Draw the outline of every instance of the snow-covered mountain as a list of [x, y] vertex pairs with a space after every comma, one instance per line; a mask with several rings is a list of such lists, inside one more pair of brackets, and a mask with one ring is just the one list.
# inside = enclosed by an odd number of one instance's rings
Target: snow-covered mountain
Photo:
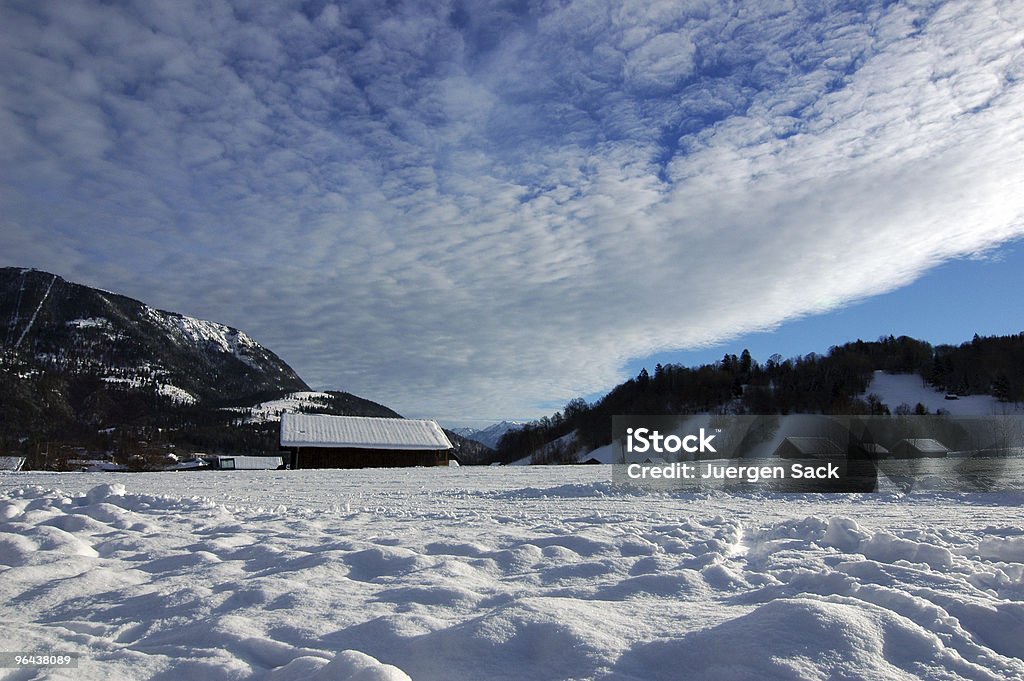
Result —
[[0, 451], [36, 452], [57, 447], [63, 451], [126, 452], [142, 444], [231, 452], [277, 451], [276, 422], [283, 411], [296, 410], [366, 416], [399, 416], [387, 407], [344, 392], [315, 393], [285, 362], [242, 331], [225, 325], [155, 308], [134, 299], [66, 281], [59, 276], [35, 270], [0, 268], [0, 415]]
[[521, 428], [525, 424], [517, 421], [503, 421], [482, 429], [464, 428], [459, 428], [453, 429], [453, 432], [465, 438], [475, 440], [484, 444], [491, 448], [495, 448], [503, 435], [510, 430]]
[[318, 413], [348, 415], [400, 418], [399, 414], [388, 408], [350, 394], [336, 391], [299, 391], [285, 394], [279, 397], [247, 406], [223, 407], [223, 411], [239, 413], [239, 423], [256, 424], [279, 423], [282, 415], [286, 413]]
[[180, 404], [208, 403], [239, 404], [259, 397], [310, 389], [297, 374], [276, 355], [239, 330], [219, 323], [155, 309], [137, 300], [66, 281], [59, 276], [35, 270], [0, 268], [0, 317], [6, 328], [1, 328], [3, 365], [17, 368], [24, 378], [50, 371], [76, 375], [89, 374], [114, 387], [145, 389]]

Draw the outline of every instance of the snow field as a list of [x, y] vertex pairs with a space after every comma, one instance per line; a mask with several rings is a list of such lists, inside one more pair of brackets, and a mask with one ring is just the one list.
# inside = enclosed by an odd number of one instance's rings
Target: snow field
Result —
[[1024, 679], [1024, 495], [800, 495], [650, 494], [615, 488], [605, 467], [537, 467], [531, 468], [127, 474], [0, 474], [0, 618], [6, 634], [5, 650], [78, 652], [83, 657], [75, 670], [0, 670], [0, 679], [417, 679], [619, 679]]
[[964, 395], [955, 400], [946, 400], [944, 392], [935, 390], [916, 374], [888, 374], [882, 371], [875, 371], [870, 383], [862, 398], [874, 393], [893, 411], [903, 403], [914, 408], [919, 402], [932, 413], [943, 410], [954, 416], [986, 416], [1021, 413], [1020, 406], [1012, 403], [1002, 403], [990, 395]]

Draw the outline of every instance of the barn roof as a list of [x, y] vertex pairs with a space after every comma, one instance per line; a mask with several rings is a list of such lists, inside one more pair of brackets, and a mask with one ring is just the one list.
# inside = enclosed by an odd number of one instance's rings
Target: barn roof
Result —
[[821, 437], [810, 437], [793, 436], [785, 438], [776, 451], [777, 455], [787, 442], [791, 445], [803, 456], [818, 458], [823, 457], [837, 457], [843, 455], [843, 451], [832, 441], [827, 438]]
[[931, 438], [908, 438], [900, 441], [906, 443], [913, 448], [923, 452], [949, 452], [948, 448], [940, 442]]
[[281, 418], [281, 429], [280, 442], [283, 447], [320, 447], [374, 449], [423, 450], [435, 451], [451, 449], [453, 446], [436, 421], [407, 419], [284, 413]]

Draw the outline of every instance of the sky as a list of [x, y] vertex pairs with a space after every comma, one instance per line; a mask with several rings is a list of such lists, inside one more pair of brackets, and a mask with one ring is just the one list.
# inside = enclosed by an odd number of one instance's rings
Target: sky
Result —
[[171, 310], [239, 327], [286, 360], [313, 387], [347, 390], [411, 415], [462, 424], [541, 416], [576, 396], [597, 396], [656, 360], [700, 363], [749, 346], [756, 357], [826, 351], [828, 345], [900, 331], [939, 342], [1018, 330], [1024, 206], [1024, 5], [1016, 1], [923, 2], [377, 2], [91, 2], [31, 0], [0, 3], [0, 265], [34, 267]]

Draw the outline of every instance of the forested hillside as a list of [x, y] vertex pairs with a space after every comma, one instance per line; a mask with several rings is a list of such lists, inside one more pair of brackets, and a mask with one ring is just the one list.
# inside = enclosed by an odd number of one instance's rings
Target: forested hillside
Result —
[[831, 348], [826, 353], [786, 359], [774, 354], [762, 363], [746, 352], [726, 355], [716, 363], [693, 367], [658, 364], [651, 372], [645, 369], [592, 404], [576, 398], [561, 411], [506, 434], [497, 446], [497, 459], [508, 462], [543, 451], [541, 458], [551, 461], [574, 461], [579, 454], [610, 443], [612, 416], [635, 414], [651, 415], [717, 412], [743, 414], [791, 413], [884, 414], [897, 405], [884, 405], [874, 395], [864, 395], [874, 370], [918, 374], [937, 389], [963, 394], [991, 394], [1008, 403], [1024, 400], [1024, 335], [975, 338], [959, 346], [931, 344], [908, 337], [884, 337], [871, 343], [860, 340]]

